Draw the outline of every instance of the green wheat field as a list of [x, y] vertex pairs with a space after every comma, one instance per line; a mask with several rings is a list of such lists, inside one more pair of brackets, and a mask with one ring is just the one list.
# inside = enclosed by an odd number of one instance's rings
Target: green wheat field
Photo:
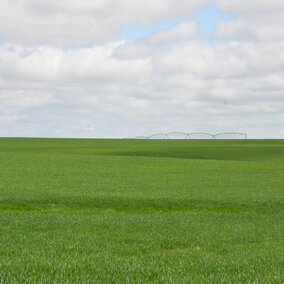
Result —
[[0, 283], [284, 283], [284, 140], [133, 140], [0, 138]]

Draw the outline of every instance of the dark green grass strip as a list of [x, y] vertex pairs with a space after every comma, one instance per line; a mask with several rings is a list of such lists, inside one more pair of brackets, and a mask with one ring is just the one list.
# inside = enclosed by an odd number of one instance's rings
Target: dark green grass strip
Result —
[[281, 202], [275, 203], [247, 204], [243, 204], [201, 200], [175, 200], [162, 198], [148, 199], [137, 198], [117, 197], [80, 198], [80, 197], [73, 198], [35, 200], [2, 200], [0, 203], [0, 211], [7, 212], [7, 211], [22, 212], [26, 211], [29, 212], [74, 212], [74, 210], [78, 212], [93, 211], [99, 211], [103, 212], [107, 211], [114, 212], [136, 213], [169, 212], [189, 212], [193, 211], [202, 212], [230, 213], [249, 212], [254, 212], [266, 214], [284, 212], [284, 206]]

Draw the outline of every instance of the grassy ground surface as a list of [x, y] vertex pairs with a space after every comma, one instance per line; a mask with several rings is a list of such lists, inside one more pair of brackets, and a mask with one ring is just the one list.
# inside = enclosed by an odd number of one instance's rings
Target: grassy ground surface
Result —
[[284, 140], [247, 140], [235, 141], [213, 140], [154, 141], [142, 140], [87, 140], [65, 139], [1, 139], [0, 140], [0, 283], [150, 283], [284, 283]]

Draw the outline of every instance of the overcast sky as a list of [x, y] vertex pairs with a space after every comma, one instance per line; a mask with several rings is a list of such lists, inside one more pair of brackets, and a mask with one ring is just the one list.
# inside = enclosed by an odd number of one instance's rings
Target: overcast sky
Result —
[[83, 0], [0, 0], [0, 136], [49, 137], [130, 137], [163, 132], [182, 131], [186, 132], [203, 131], [214, 133], [229, 131], [247, 132], [249, 138], [284, 138], [284, 0], [216, 0]]

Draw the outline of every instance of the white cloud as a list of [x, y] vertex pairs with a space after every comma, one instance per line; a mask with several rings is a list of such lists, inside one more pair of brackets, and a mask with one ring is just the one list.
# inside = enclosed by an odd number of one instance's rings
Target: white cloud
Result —
[[[261, 19], [258, 21], [251, 22], [250, 20], [236, 20], [231, 22], [223, 21], [219, 21], [217, 25], [218, 33], [219, 36], [231, 39], [258, 40], [275, 40], [284, 39], [284, 31], [283, 27], [284, 25], [284, 20], [281, 20], [282, 23], [276, 22], [271, 21], [270, 23], [263, 23]], [[283, 15], [284, 18], [284, 12]]]
[[[36, 125], [46, 125], [44, 134], [48, 136], [97, 136], [126, 136], [138, 134], [149, 134], [156, 131], [187, 130], [222, 131], [227, 130], [246, 131], [255, 135], [265, 135], [267, 126], [271, 130], [271, 120], [281, 120], [284, 107], [284, 56], [279, 56], [279, 52], [284, 49], [284, 42], [264, 42], [254, 43], [228, 42], [213, 45], [209, 42], [191, 41], [184, 41], [168, 49], [161, 49], [157, 52], [147, 48], [147, 41], [132, 43], [132, 49], [147, 50], [136, 58], [134, 52], [128, 57], [119, 53], [129, 48], [128, 42], [101, 45], [64, 52], [60, 48], [40, 47], [24, 47], [20, 45], [3, 45], [0, 51], [0, 89], [0, 104], [12, 112], [12, 117], [25, 116], [27, 131], [31, 126], [36, 133], [40, 133]], [[275, 138], [282, 127], [275, 125]], [[13, 124], [18, 122], [14, 119], [6, 120]], [[255, 121], [259, 121], [259, 126], [254, 128]], [[271, 119], [264, 119], [267, 115]], [[34, 110], [28, 112], [28, 108]]]
[[[141, 135], [148, 135], [154, 132], [187, 131], [199, 131], [216, 132], [233, 131], [248, 132], [249, 137], [283, 137], [284, 114], [284, 40], [282, 36], [283, 23], [280, 16], [283, 11], [281, 2], [253, 1], [218, 0], [219, 7], [233, 15], [233, 20], [219, 23], [217, 33], [227, 40], [212, 42], [198, 33], [196, 23], [189, 19], [195, 8], [207, 1], [178, 1], [168, 0], [148, 1], [118, 0], [84, 1], [84, 5], [76, 0], [63, 1], [2, 0], [0, 4], [0, 37], [9, 40], [0, 46], [0, 130], [2, 136], [100, 137], [117, 137]], [[107, 43], [107, 39], [126, 24], [139, 23], [147, 26], [161, 19], [185, 19], [182, 23], [170, 29], [158, 32], [137, 41], [120, 41]], [[76, 48], [64, 48], [55, 44], [78, 44]], [[255, 16], [253, 6], [258, 11]]]
[[149, 36], [147, 40], [151, 43], [159, 43], [159, 44], [163, 43], [167, 43], [183, 41], [192, 39], [197, 35], [197, 31], [198, 27], [196, 22], [183, 22], [168, 30], [163, 30], [155, 33]]
[[15, 122], [19, 120], [21, 120], [25, 118], [25, 116], [19, 115], [0, 115], [0, 122], [3, 123], [11, 123]]
[[275, 40], [284, 39], [284, 2], [281, 0], [273, 0], [269, 1], [265, 0], [249, 0], [245, 2], [232, 0], [218, 0], [218, 6], [224, 11], [228, 12], [234, 16], [234, 20], [230, 21], [220, 21], [217, 26], [219, 36], [232, 39], [257, 40]]
[[56, 103], [56, 100], [49, 94], [38, 92], [31, 90], [17, 90], [9, 89], [7, 90], [0, 90], [0, 102], [2, 106], [12, 107], [19, 108], [30, 108], [41, 107], [54, 103]]
[[196, 9], [209, 2], [209, 0], [195, 0], [187, 1], [165, 0], [157, 0], [153, 1], [149, 0], [86, 0], [82, 1], [74, 0], [51, 0], [47, 1], [37, 0], [0, 0], [0, 37], [10, 42], [18, 42], [31, 44], [80, 45], [84, 45], [107, 40], [117, 32], [125, 25], [132, 24], [150, 25], [159, 21], [175, 18], [187, 18], [194, 13]]
[[119, 60], [112, 57], [112, 53], [116, 47], [120, 46], [124, 42], [72, 50], [64, 52], [61, 48], [50, 47], [46, 46], [38, 47], [25, 47], [21, 45], [11, 44], [7, 44], [0, 46], [0, 74], [5, 78], [12, 77], [16, 79], [23, 80], [54, 81], [69, 81], [73, 79], [73, 82], [91, 80], [95, 78], [98, 80], [102, 79], [106, 80], [110, 79], [120, 81], [133, 76], [137, 78], [136, 73], [147, 72], [147, 61], [138, 59], [128, 60]]
[[260, 14], [265, 14], [269, 14], [273, 13], [274, 14], [283, 13], [284, 6], [284, 2], [281, 0], [248, 0], [244, 3], [243, 1], [229, 0], [218, 0], [218, 6], [223, 10], [225, 10], [231, 12], [256, 16], [260, 16]]

